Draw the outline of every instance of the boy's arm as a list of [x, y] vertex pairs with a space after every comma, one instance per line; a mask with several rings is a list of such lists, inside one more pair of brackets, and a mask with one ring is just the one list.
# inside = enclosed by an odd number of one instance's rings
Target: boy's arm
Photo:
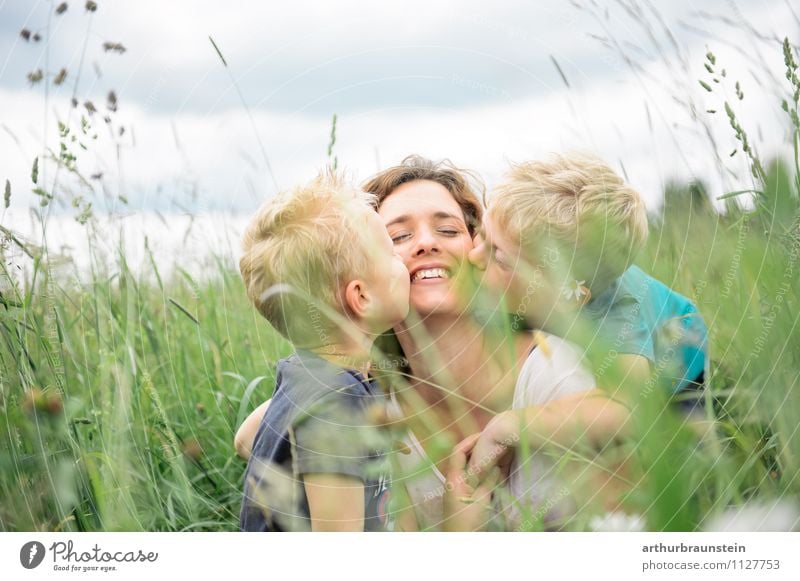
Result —
[[606, 392], [600, 389], [594, 389], [587, 392], [552, 401], [540, 406], [533, 406], [516, 411], [517, 430], [523, 429], [528, 444], [533, 450], [551, 445], [561, 448], [569, 448], [580, 442], [586, 443], [597, 449], [601, 449], [614, 441], [625, 437], [627, 433], [629, 410], [627, 406], [610, 398]]
[[620, 354], [617, 363], [617, 372], [623, 383], [603, 389], [598, 388], [551, 401], [539, 406], [532, 406], [518, 411], [517, 416], [518, 429], [523, 426], [528, 445], [533, 449], [554, 445], [563, 449], [571, 447], [578, 443], [584, 443], [599, 450], [616, 441], [626, 438], [629, 434], [630, 408], [625, 402], [629, 400], [629, 389], [644, 386], [651, 373], [651, 367], [648, 359], [640, 355]]
[[[587, 444], [599, 450], [616, 441], [621, 440], [630, 434], [630, 409], [623, 403], [625, 390], [618, 387], [614, 390], [614, 400], [605, 390], [597, 388], [548, 402], [544, 404], [500, 413], [487, 424], [471, 451], [469, 467], [472, 474], [484, 474], [501, 459], [509, 448], [519, 447], [520, 438], [525, 437], [527, 444], [532, 450], [550, 446], [563, 450], [571, 448], [579, 443]], [[650, 376], [650, 363], [645, 357], [625, 354], [619, 356], [618, 373], [626, 385], [643, 385]]]
[[303, 482], [313, 531], [365, 531], [366, 518], [374, 515], [365, 515], [365, 496], [367, 486], [380, 486], [376, 483], [384, 473], [384, 461], [373, 453], [382, 449], [382, 438], [366, 416], [363, 388], [352, 385], [328, 393], [308, 406], [290, 429], [288, 436], [292, 446], [293, 469]]
[[562, 450], [582, 441], [600, 449], [616, 439], [624, 437], [628, 423], [629, 410], [623, 405], [611, 399], [600, 388], [569, 396], [540, 405], [500, 413], [489, 422], [471, 451], [469, 467], [473, 474], [481, 473], [495, 465], [505, 455], [506, 449], [520, 447], [520, 440], [524, 437], [528, 446], [534, 450], [549, 446]]
[[234, 447], [238, 456], [245, 460], [249, 459], [251, 454], [255, 436], [265, 413], [271, 401], [271, 398], [257, 407], [243, 422], [237, 431], [234, 440]]
[[309, 507], [312, 531], [333, 531], [348, 532], [364, 530], [364, 486], [361, 480], [352, 476], [337, 474], [315, 473], [303, 475], [304, 486]]

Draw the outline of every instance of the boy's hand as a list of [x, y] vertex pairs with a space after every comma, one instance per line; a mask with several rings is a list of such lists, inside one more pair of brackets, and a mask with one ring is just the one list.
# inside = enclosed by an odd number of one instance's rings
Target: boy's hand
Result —
[[450, 459], [446, 475], [444, 502], [444, 519], [443, 530], [451, 532], [458, 531], [479, 531], [484, 529], [491, 518], [491, 505], [492, 491], [499, 481], [499, 470], [495, 468], [484, 482], [477, 486], [472, 486], [467, 471], [467, 450], [471, 449], [480, 434], [476, 434], [469, 437], [456, 446]]
[[481, 433], [462, 442], [459, 446], [468, 445], [462, 449], [469, 455], [467, 473], [473, 485], [484, 481], [494, 467], [500, 468], [502, 474], [507, 475], [514, 451], [520, 439], [520, 416], [512, 410], [498, 414], [489, 422]]

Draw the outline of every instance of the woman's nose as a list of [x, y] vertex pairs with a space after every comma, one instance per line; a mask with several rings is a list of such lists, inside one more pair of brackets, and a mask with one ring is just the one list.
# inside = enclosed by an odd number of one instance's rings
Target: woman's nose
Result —
[[485, 242], [481, 241], [468, 253], [468, 258], [471, 264], [480, 270], [485, 271], [487, 264], [487, 259]]
[[414, 251], [414, 255], [418, 256], [426, 252], [439, 252], [439, 244], [436, 237], [433, 232], [427, 229], [422, 229], [417, 233], [416, 244]]

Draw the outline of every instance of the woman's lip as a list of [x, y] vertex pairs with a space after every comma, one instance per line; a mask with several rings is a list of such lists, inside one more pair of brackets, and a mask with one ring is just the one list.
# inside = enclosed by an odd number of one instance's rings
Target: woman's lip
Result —
[[447, 282], [451, 279], [447, 278], [425, 278], [417, 280], [411, 280], [411, 285], [418, 285], [423, 284], [427, 285], [443, 283]]

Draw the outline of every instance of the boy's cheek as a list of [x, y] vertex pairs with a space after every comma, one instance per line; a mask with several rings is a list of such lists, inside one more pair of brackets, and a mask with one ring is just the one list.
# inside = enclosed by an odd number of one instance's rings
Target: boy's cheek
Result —
[[483, 273], [483, 282], [490, 290], [499, 294], [503, 294], [507, 291], [509, 282], [508, 278], [504, 276], [500, 268], [495, 264], [490, 264]]
[[532, 300], [535, 293], [534, 289], [532, 285], [526, 285], [525, 282], [516, 277], [512, 276], [507, 283], [507, 295], [509, 304], [516, 309], [517, 308], [528, 303]]
[[501, 269], [500, 267], [495, 267], [493, 273], [494, 285], [497, 290], [505, 294], [510, 301], [517, 301], [521, 300], [525, 293], [525, 284], [516, 273]]

